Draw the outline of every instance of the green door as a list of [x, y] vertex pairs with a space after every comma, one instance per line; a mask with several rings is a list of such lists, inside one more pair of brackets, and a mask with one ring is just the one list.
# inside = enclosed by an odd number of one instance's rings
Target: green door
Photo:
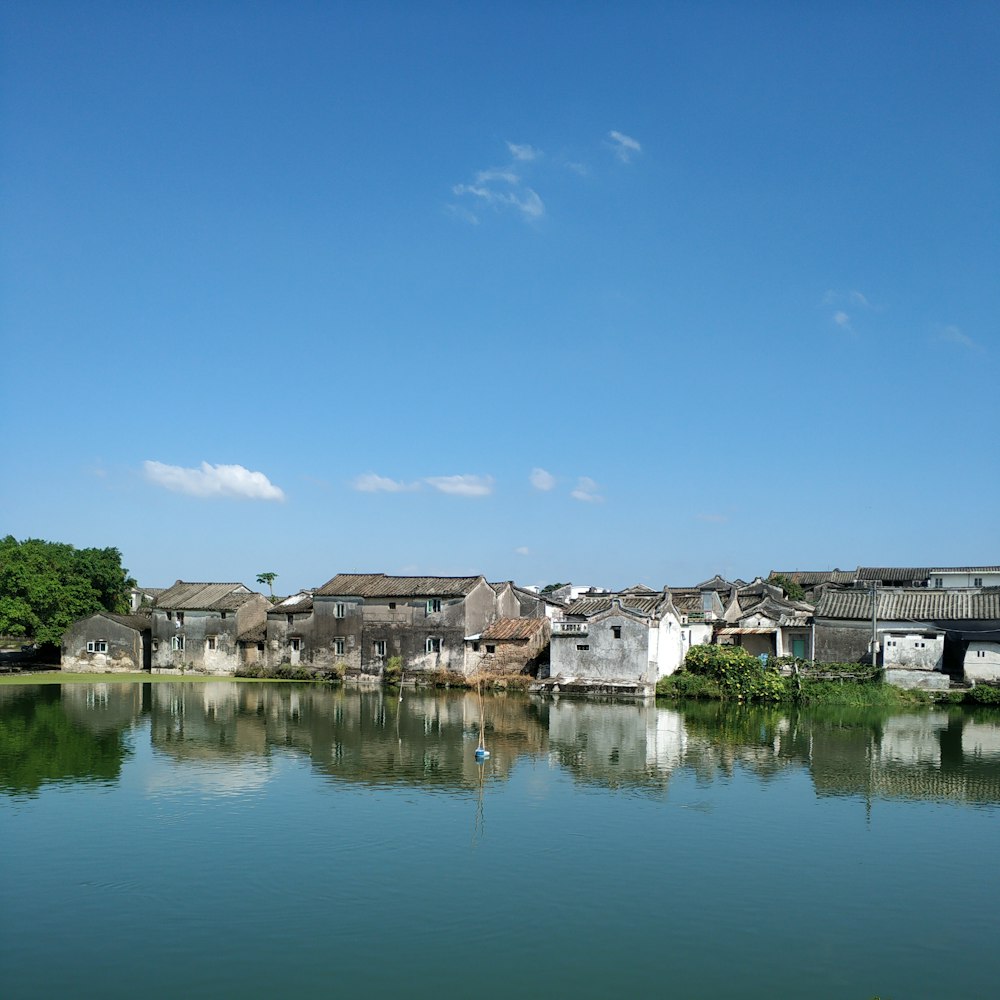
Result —
[[805, 659], [806, 655], [806, 638], [792, 638], [791, 643], [791, 648], [792, 656], [797, 659]]

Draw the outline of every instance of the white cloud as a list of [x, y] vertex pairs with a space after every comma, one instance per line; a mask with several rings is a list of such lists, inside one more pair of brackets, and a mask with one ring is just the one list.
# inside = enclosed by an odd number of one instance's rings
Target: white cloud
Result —
[[467, 207], [470, 199], [474, 205], [488, 206], [497, 212], [511, 210], [519, 214], [527, 221], [537, 220], [545, 214], [544, 202], [535, 190], [525, 183], [517, 167], [518, 163], [524, 168], [539, 156], [540, 152], [531, 146], [509, 143], [505, 144], [514, 162], [508, 165], [480, 170], [474, 173], [472, 183], [461, 183], [452, 185], [452, 194], [457, 198], [464, 200], [464, 204], [450, 206], [451, 213], [472, 223], [479, 223], [478, 215]]
[[533, 468], [529, 478], [532, 486], [536, 489], [542, 491], [550, 491], [556, 486], [556, 478], [546, 470], [541, 468]]
[[865, 308], [871, 308], [871, 304], [865, 295], [859, 291], [853, 290], [849, 293], [849, 297], [852, 302]]
[[708, 523], [726, 523], [729, 519], [727, 515], [714, 513], [709, 513], [698, 513], [696, 516], [697, 519]]
[[260, 472], [251, 471], [240, 465], [213, 465], [202, 461], [200, 468], [188, 468], [147, 460], [144, 464], [145, 477], [151, 482], [171, 491], [198, 497], [235, 497], [253, 499], [283, 501], [286, 495], [280, 488], [271, 483], [267, 476]]
[[363, 492], [389, 492], [389, 493], [414, 491], [420, 488], [420, 483], [406, 483], [372, 473], [366, 473], [357, 477], [352, 484], [353, 489]]
[[515, 554], [526, 556], [530, 554], [530, 549], [526, 546], [520, 546], [514, 549]]
[[451, 476], [425, 477], [424, 481], [433, 488], [445, 494], [470, 497], [486, 496], [492, 493], [494, 480], [492, 476], [462, 475], [453, 475]]
[[836, 311], [833, 315], [833, 322], [842, 329], [849, 332], [853, 332], [853, 329], [850, 317], [845, 311]]
[[603, 502], [604, 497], [597, 494], [598, 485], [593, 479], [584, 476], [578, 478], [576, 486], [571, 492], [570, 496], [575, 499], [584, 502]]
[[615, 155], [619, 161], [626, 164], [631, 162], [633, 156], [641, 152], [642, 148], [639, 142], [633, 138], [617, 130], [613, 130], [609, 132], [609, 137], [612, 141], [610, 144]]
[[954, 325], [948, 325], [943, 328], [940, 333], [938, 339], [945, 342], [959, 345], [970, 350], [978, 350], [980, 345], [971, 337], [960, 330], [960, 328]]
[[511, 156], [518, 161], [531, 161], [536, 159], [541, 155], [541, 151], [527, 144], [516, 144], [508, 141], [506, 144]]

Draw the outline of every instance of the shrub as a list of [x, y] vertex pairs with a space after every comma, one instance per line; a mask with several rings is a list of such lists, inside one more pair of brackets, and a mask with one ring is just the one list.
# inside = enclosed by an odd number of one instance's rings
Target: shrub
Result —
[[1000, 687], [980, 683], [967, 692], [965, 700], [969, 703], [973, 704], [988, 705], [1000, 705]]
[[403, 662], [401, 656], [393, 656], [388, 658], [383, 669], [383, 680], [389, 683], [398, 682], [402, 676]]
[[739, 701], [780, 701], [788, 696], [787, 685], [777, 669], [769, 663], [765, 664], [741, 647], [733, 646], [702, 645], [691, 647], [685, 659], [685, 666], [688, 672], [716, 680], [723, 698], [732, 698]]
[[678, 699], [720, 699], [721, 691], [717, 682], [712, 678], [680, 671], [674, 674], [660, 679], [656, 686], [656, 696], [661, 697], [666, 697]]

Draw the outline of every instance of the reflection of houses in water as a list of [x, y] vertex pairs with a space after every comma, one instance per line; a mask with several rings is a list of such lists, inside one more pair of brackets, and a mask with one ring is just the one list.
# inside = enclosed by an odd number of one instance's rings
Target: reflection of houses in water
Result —
[[687, 736], [682, 713], [643, 702], [611, 705], [566, 698], [542, 704], [543, 711], [547, 711], [550, 757], [569, 770], [578, 778], [614, 787], [627, 786], [665, 787], [671, 772], [683, 762], [687, 746]]

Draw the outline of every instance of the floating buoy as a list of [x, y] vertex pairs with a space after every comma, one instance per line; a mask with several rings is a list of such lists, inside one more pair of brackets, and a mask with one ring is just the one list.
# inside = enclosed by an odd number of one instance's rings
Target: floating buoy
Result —
[[476, 749], [475, 754], [477, 761], [481, 761], [486, 759], [490, 757], [490, 752], [481, 746]]

